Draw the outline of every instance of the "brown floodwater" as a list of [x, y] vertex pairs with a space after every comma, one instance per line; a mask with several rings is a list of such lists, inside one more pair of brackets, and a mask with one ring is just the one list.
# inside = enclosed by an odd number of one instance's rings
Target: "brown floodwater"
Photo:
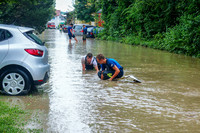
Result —
[[[79, 41], [77, 44], [73, 39], [70, 45], [67, 34], [59, 31], [60, 30], [47, 30], [39, 36], [45, 42], [49, 52], [49, 63], [51, 66], [50, 78], [47, 84], [37, 87], [38, 91], [25, 96], [10, 97], [1, 95], [0, 99], [33, 111], [33, 116], [33, 121], [28, 123], [24, 128], [37, 129], [42, 129], [46, 132], [73, 133], [103, 133], [112, 132], [120, 133], [157, 132], [200, 132], [200, 59], [170, 53], [163, 51], [137, 46], [128, 45], [109, 41], [102, 41], [88, 38], [86, 43], [83, 43], [81, 37], [77, 37]], [[133, 83], [131, 79], [123, 79], [116, 81], [101, 81], [97, 76], [95, 71], [91, 71], [82, 73], [81, 58], [89, 52], [91, 52], [95, 55], [102, 53], [107, 57], [116, 59], [124, 68], [125, 76], [132, 75], [138, 78], [143, 83]], [[34, 121], [35, 118], [40, 122]]]

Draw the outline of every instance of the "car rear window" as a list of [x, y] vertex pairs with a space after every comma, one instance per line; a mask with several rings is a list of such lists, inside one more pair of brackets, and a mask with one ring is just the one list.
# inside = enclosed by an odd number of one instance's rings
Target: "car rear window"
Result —
[[88, 30], [86, 31], [91, 32], [93, 28], [93, 27], [91, 27], [86, 29]]
[[88, 28], [93, 27], [95, 26], [86, 26]]
[[34, 31], [27, 31], [29, 32], [25, 32], [24, 34], [27, 38], [36, 43], [42, 46], [45, 44], [32, 32]]
[[76, 26], [75, 29], [82, 29], [82, 26]]

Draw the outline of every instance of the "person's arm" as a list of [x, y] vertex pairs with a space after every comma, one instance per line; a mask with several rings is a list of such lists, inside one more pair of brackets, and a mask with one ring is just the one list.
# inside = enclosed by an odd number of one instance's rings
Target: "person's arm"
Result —
[[108, 80], [112, 81], [120, 72], [120, 71], [116, 65], [114, 65], [113, 70], [114, 68], [115, 72], [111, 78]]
[[82, 70], [85, 71], [85, 64], [82, 64]]
[[81, 62], [82, 66], [82, 70], [85, 71], [85, 59], [86, 58], [82, 57]]
[[98, 73], [99, 72], [97, 64], [94, 68], [96, 69], [96, 73]]
[[101, 75], [101, 80], [105, 79], [104, 78], [103, 73], [105, 69], [105, 67], [102, 63], [101, 66], [101, 70], [102, 68]]
[[70, 29], [70, 31], [73, 37], [73, 29]]
[[94, 67], [97, 73], [99, 72], [97, 71], [99, 71], [97, 62], [94, 58], [93, 64], [93, 68]]
[[103, 80], [104, 79], [103, 72], [102, 70], [101, 76], [101, 80]]

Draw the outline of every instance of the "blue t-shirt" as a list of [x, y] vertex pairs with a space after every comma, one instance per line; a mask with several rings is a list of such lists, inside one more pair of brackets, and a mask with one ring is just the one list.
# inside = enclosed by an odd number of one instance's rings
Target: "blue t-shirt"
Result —
[[83, 34], [87, 34], [87, 27], [86, 27], [84, 28], [83, 29]]
[[113, 70], [113, 67], [116, 65], [118, 69], [121, 69], [122, 67], [115, 59], [107, 58], [105, 59], [107, 59], [106, 64], [101, 64], [102, 70], [102, 71], [106, 70], [104, 69], [107, 68], [107, 70]]
[[68, 28], [68, 34], [71, 34], [70, 28], [71, 30], [72, 28], [70, 25]]

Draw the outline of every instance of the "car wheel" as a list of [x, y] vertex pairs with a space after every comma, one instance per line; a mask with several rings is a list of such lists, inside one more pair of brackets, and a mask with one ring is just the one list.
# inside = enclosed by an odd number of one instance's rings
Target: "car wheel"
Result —
[[16, 69], [12, 69], [6, 70], [1, 74], [0, 79], [1, 86], [2, 92], [8, 95], [14, 95], [12, 96], [17, 95], [26, 94], [30, 91], [31, 85], [30, 79], [29, 78], [27, 74], [23, 71], [17, 68]]

